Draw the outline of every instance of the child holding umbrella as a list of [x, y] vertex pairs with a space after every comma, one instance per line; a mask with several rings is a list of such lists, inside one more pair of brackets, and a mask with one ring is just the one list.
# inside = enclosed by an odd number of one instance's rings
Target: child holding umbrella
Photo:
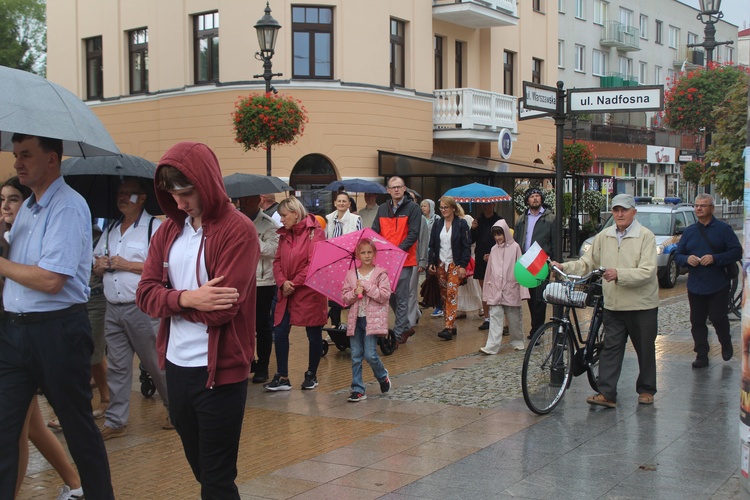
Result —
[[346, 275], [342, 292], [342, 298], [345, 304], [351, 306], [349, 315], [357, 321], [348, 320], [347, 333], [350, 338], [352, 365], [352, 390], [348, 402], [358, 402], [366, 399], [365, 389], [362, 379], [362, 362], [363, 358], [367, 361], [380, 385], [381, 393], [389, 392], [391, 385], [388, 374], [377, 353], [377, 337], [388, 335], [388, 316], [389, 298], [391, 294], [391, 285], [386, 270], [374, 264], [377, 250], [371, 239], [363, 238], [358, 242], [355, 252], [361, 263], [358, 268], [350, 269]]

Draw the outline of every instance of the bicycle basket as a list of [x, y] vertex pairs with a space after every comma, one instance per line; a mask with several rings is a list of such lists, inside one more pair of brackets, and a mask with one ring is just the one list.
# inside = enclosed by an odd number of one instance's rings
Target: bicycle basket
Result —
[[578, 308], [586, 308], [589, 292], [593, 292], [594, 285], [588, 282], [583, 283], [559, 281], [543, 281], [538, 289], [541, 296], [536, 298], [553, 305], [568, 306]]

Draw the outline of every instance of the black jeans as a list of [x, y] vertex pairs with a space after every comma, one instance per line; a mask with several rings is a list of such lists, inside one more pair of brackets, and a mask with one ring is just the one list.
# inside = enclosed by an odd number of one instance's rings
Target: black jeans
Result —
[[694, 350], [699, 358], [707, 358], [710, 348], [708, 340], [708, 328], [706, 322], [707, 318], [711, 320], [720, 343], [724, 347], [731, 346], [730, 326], [728, 316], [729, 287], [709, 295], [700, 295], [688, 292], [688, 296], [690, 307], [691, 332], [694, 340]]
[[13, 498], [17, 479], [19, 439], [26, 414], [32, 397], [37, 387], [41, 388], [61, 423], [70, 453], [78, 469], [86, 496], [93, 499], [114, 499], [107, 455], [100, 432], [95, 423], [91, 409], [90, 367], [93, 343], [88, 315], [85, 309], [56, 319], [20, 325], [6, 317], [2, 319], [0, 331], [0, 451], [0, 499]]
[[529, 288], [530, 297], [528, 301], [528, 306], [531, 318], [531, 329], [529, 333], [529, 336], [533, 335], [537, 330], [545, 324], [546, 318], [546, 311], [547, 303], [536, 298], [540, 296], [540, 292], [544, 289], [540, 287]]
[[272, 305], [276, 290], [276, 285], [258, 286], [256, 292], [256, 348], [257, 364], [256, 373], [263, 373], [267, 374], [272, 350], [273, 337], [272, 316]]
[[236, 465], [247, 394], [247, 379], [241, 382], [206, 388], [208, 375], [207, 367], [180, 367], [167, 361], [166, 366], [167, 383], [170, 402], [169, 411], [172, 422], [181, 439], [186, 457], [196, 479], [201, 485], [201, 498], [214, 500], [219, 499], [229, 499], [236, 500], [240, 498], [235, 482], [237, 471]]

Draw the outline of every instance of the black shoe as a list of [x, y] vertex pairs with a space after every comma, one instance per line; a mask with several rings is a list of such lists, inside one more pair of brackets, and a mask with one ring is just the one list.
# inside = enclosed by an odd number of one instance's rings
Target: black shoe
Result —
[[731, 344], [726, 347], [722, 347], [722, 357], [724, 361], [728, 361], [732, 359], [733, 355], [733, 347]]
[[307, 390], [311, 390], [318, 386], [317, 376], [308, 370], [309, 371], [305, 371], [304, 380], [301, 386], [302, 389]]
[[263, 386], [266, 391], [276, 392], [277, 391], [290, 391], [292, 387], [290, 382], [287, 377], [283, 377], [278, 373], [274, 375], [273, 380], [269, 383]]
[[438, 333], [438, 337], [439, 337], [445, 340], [452, 340], [452, 333], [451, 329], [444, 328], [446, 329], [444, 329]]
[[358, 402], [367, 399], [366, 395], [355, 391], [351, 393], [351, 394], [347, 400], [349, 402]]
[[490, 326], [490, 322], [489, 320], [485, 320], [478, 328], [478, 330], [488, 330]]
[[267, 381], [268, 381], [268, 374], [267, 370], [259, 370], [261, 369], [257, 370], [252, 378], [252, 383], [255, 384], [263, 383]]
[[379, 382], [380, 386], [381, 393], [385, 393], [389, 392], [391, 388], [391, 384], [390, 380], [388, 376], [387, 375], [385, 380], [381, 382]]
[[697, 357], [695, 361], [692, 363], [692, 367], [695, 368], [703, 368], [708, 366], [709, 362], [708, 357]]

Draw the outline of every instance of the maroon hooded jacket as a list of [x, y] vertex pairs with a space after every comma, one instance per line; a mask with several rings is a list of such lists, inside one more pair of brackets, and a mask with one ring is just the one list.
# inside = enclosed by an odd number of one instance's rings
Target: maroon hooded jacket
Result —
[[237, 288], [240, 298], [230, 309], [207, 312], [181, 308], [178, 303], [179, 297], [184, 290], [174, 290], [169, 282], [167, 262], [171, 246], [182, 231], [187, 214], [179, 209], [171, 194], [156, 187], [156, 197], [168, 218], [153, 235], [148, 255], [136, 293], [137, 305], [151, 317], [161, 318], [156, 344], [160, 365], [164, 370], [171, 317], [180, 314], [189, 321], [199, 322], [208, 326], [208, 387], [240, 382], [248, 378], [250, 363], [254, 356], [255, 336], [256, 270], [260, 254], [259, 238], [252, 222], [232, 205], [226, 193], [217, 157], [206, 145], [190, 142], [182, 142], [170, 148], [160, 160], [157, 171], [167, 165], [177, 168], [189, 179], [199, 194], [203, 205], [202, 224], [204, 238], [201, 250], [205, 255], [205, 262], [209, 280], [224, 275], [224, 280], [216, 286]]

